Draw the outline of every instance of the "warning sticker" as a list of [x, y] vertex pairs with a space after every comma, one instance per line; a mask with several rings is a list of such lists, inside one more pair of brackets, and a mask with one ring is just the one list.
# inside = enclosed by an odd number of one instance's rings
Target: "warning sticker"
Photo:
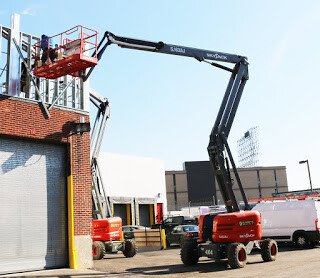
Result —
[[239, 224], [239, 226], [244, 226], [253, 225], [254, 223], [254, 221], [240, 221]]

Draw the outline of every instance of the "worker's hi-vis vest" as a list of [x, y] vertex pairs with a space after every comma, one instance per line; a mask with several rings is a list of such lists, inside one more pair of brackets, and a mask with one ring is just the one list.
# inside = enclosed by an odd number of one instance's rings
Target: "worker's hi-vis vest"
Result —
[[44, 36], [41, 41], [41, 43], [40, 47], [43, 49], [47, 49], [48, 47], [48, 41], [49, 43], [49, 48], [54, 48], [54, 39], [46, 36]]

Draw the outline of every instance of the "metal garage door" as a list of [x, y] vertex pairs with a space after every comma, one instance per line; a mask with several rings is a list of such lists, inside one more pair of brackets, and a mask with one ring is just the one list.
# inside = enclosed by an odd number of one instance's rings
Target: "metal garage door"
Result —
[[68, 266], [67, 241], [67, 219], [66, 186], [66, 153], [65, 148], [61, 146], [9, 139], [0, 137], [0, 273], [6, 273], [18, 271]]
[[150, 226], [150, 205], [148, 204], [139, 204], [139, 214], [140, 222], [139, 220], [140, 225], [145, 226]]
[[122, 225], [127, 225], [127, 205], [125, 204], [113, 204], [114, 210], [113, 215], [116, 216], [117, 216], [122, 218]]

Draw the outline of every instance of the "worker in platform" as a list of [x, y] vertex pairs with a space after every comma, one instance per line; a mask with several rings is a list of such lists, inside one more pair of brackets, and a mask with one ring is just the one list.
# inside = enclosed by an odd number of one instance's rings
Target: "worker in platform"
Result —
[[[42, 35], [41, 39], [40, 46], [43, 52], [41, 57], [42, 65], [49, 64], [55, 61], [55, 56], [54, 41], [52, 37], [51, 38], [45, 35]], [[50, 61], [48, 58], [48, 53], [49, 55]]]

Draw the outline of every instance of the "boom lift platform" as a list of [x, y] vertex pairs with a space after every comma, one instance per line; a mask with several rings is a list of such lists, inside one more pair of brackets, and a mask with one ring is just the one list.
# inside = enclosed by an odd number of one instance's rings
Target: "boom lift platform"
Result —
[[78, 71], [97, 65], [97, 59], [96, 54], [92, 56], [88, 53], [92, 52], [96, 53], [97, 47], [97, 38], [98, 32], [88, 28], [79, 25], [55, 36], [46, 38], [35, 44], [34, 43], [35, 55], [34, 76], [43, 77], [47, 79], [55, 79], [62, 76], [67, 75], [77, 76]]
[[[101, 145], [105, 130], [110, 114], [109, 102], [107, 98], [101, 95], [92, 89], [90, 89], [90, 101], [97, 107], [98, 111], [90, 137], [91, 178], [92, 192], [92, 202], [93, 206], [92, 215], [92, 238], [93, 242], [92, 249], [92, 254], [94, 259], [102, 259], [105, 253], [116, 253], [120, 251], [127, 257], [133, 257], [137, 252], [136, 242], [130, 239], [123, 240], [122, 227], [122, 219], [119, 217], [113, 217], [108, 198], [105, 191], [98, 161]], [[89, 67], [94, 67], [97, 63], [97, 32], [81, 26], [77, 26], [51, 38], [47, 37], [34, 45], [35, 56], [34, 54], [35, 63], [33, 74], [36, 76], [48, 79], [55, 79], [68, 74], [78, 78], [78, 72]], [[48, 109], [43, 103], [49, 118], [50, 116], [48, 111], [52, 108], [66, 90], [72, 81], [70, 81], [58, 96]], [[53, 40], [59, 39], [60, 43], [51, 48], [49, 47]], [[16, 41], [14, 42], [24, 63], [26, 62]], [[94, 54], [90, 57], [89, 53], [93, 50]], [[28, 74], [33, 78], [32, 74], [28, 70]]]
[[[231, 76], [214, 125], [211, 131], [208, 149], [209, 157], [228, 213], [219, 213], [203, 215], [199, 218], [200, 238], [197, 242], [195, 239], [186, 239], [181, 248], [181, 260], [186, 265], [196, 264], [201, 256], [209, 257], [215, 260], [228, 259], [229, 265], [233, 268], [245, 267], [247, 256], [255, 246], [261, 250], [262, 260], [267, 261], [274, 261], [278, 252], [277, 243], [273, 240], [269, 239], [259, 242], [262, 236], [261, 215], [258, 211], [251, 211], [234, 161], [227, 140], [242, 94], [245, 85], [249, 77], [248, 72], [248, 62], [246, 57], [237, 55], [194, 48], [157, 42], [153, 42], [117, 36], [107, 31], [98, 46], [97, 51], [92, 54], [100, 60], [104, 52], [109, 45], [114, 44], [124, 48], [134, 49], [159, 53], [190, 57], [200, 62], [204, 62], [229, 72]], [[230, 163], [233, 169], [240, 192], [245, 205], [245, 211], [240, 211], [233, 189], [233, 182], [230, 172]], [[94, 69], [93, 65], [86, 74], [84, 70], [78, 73], [85, 82]], [[236, 64], [232, 69], [215, 61]]]

